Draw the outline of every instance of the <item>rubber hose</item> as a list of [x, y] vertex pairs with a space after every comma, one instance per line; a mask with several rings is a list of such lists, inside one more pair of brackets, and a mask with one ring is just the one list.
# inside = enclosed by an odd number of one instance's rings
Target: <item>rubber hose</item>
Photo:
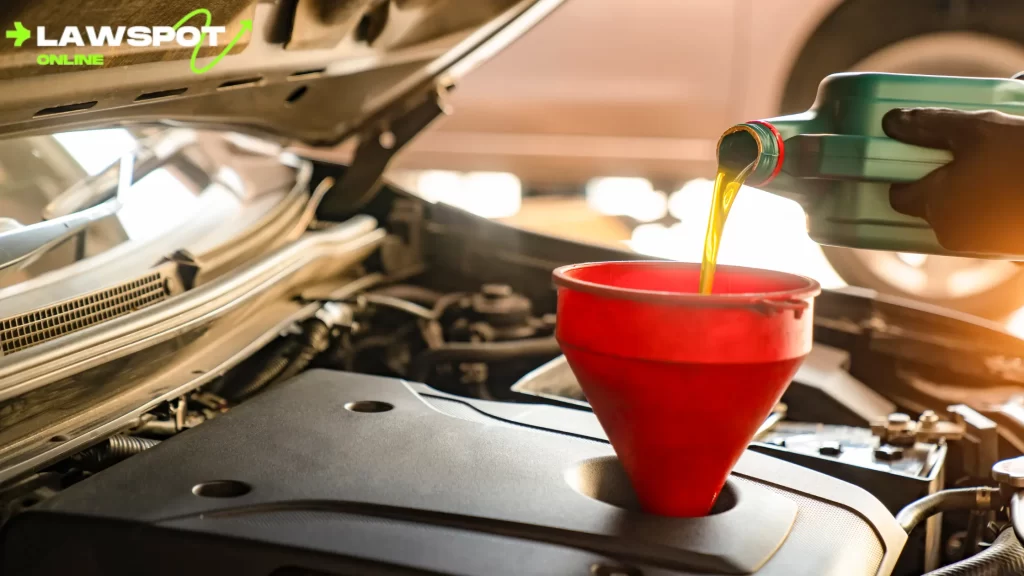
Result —
[[281, 339], [275, 345], [270, 357], [248, 383], [230, 395], [232, 399], [241, 399], [256, 393], [276, 379], [288, 366], [291, 362], [290, 350], [296, 345], [292, 339]]
[[448, 343], [436, 348], [423, 351], [414, 359], [410, 366], [409, 377], [412, 381], [424, 382], [436, 365], [443, 362], [494, 362], [524, 357], [555, 356], [561, 353], [560, 347], [554, 337], [546, 337], [503, 342], [473, 343], [462, 342]]
[[298, 353], [287, 366], [272, 382], [285, 381], [297, 375], [307, 368], [314, 358], [326, 350], [330, 344], [330, 328], [319, 319], [311, 318], [304, 323], [304, 344]]
[[117, 435], [108, 439], [103, 443], [93, 447], [81, 453], [77, 459], [86, 467], [93, 469], [106, 467], [117, 463], [142, 452], [159, 444], [159, 440], [133, 436]]
[[921, 522], [938, 513], [959, 510], [990, 510], [999, 508], [1001, 501], [999, 497], [999, 489], [987, 487], [942, 490], [913, 502], [899, 512], [896, 519], [904, 530], [909, 534]]
[[924, 576], [1016, 576], [1024, 574], [1024, 549], [1012, 529], [1005, 529], [996, 539], [991, 546], [975, 555], [956, 563], [938, 569], [928, 573]]
[[292, 378], [307, 368], [314, 358], [328, 348], [330, 343], [330, 328], [322, 321], [317, 318], [310, 318], [302, 323], [302, 333], [298, 351], [294, 355], [289, 353], [296, 343], [292, 340], [284, 340], [286, 344], [278, 347], [277, 352], [247, 385], [234, 394], [232, 398], [239, 399], [250, 396], [274, 383]]
[[406, 300], [383, 294], [367, 294], [359, 297], [369, 303], [402, 311], [417, 317], [429, 320], [435, 319], [433, 311], [413, 302]]
[[373, 290], [370, 294], [379, 294], [410, 301], [420, 304], [432, 306], [442, 297], [441, 293], [420, 286], [405, 284], [398, 284], [384, 287]]

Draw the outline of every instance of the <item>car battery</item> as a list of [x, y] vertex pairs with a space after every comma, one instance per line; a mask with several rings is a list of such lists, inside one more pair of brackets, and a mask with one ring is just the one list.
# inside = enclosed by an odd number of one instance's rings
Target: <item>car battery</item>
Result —
[[[943, 442], [932, 443], [916, 442], [908, 446], [900, 446], [883, 443], [869, 428], [783, 421], [763, 431], [749, 449], [813, 469], [862, 487], [881, 501], [894, 515], [911, 502], [943, 488], [947, 447]], [[939, 566], [941, 547], [941, 515], [936, 515], [929, 520], [925, 529], [913, 533], [893, 574], [912, 574], [931, 570]]]

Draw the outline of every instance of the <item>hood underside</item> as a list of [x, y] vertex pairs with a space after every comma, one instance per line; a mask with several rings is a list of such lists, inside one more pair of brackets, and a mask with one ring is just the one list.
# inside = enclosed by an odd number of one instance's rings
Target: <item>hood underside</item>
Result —
[[0, 41], [0, 137], [116, 125], [157, 122], [228, 128], [318, 146], [332, 146], [369, 124], [385, 124], [444, 87], [511, 42], [559, 5], [562, 0], [227, 0], [149, 2], [140, 0], [6, 0], [0, 8], [0, 19], [7, 33]]

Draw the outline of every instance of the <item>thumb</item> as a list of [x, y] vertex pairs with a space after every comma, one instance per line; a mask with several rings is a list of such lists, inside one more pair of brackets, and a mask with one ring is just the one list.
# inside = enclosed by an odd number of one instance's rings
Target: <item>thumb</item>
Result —
[[905, 109], [897, 108], [886, 113], [882, 120], [882, 128], [888, 137], [910, 144], [953, 151], [963, 147], [966, 142], [974, 133], [978, 120], [977, 113], [943, 108], [915, 108]]

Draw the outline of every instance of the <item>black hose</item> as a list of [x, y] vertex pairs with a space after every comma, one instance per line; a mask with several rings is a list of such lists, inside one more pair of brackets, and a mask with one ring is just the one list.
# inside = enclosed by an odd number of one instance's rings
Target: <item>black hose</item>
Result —
[[437, 348], [424, 350], [412, 361], [409, 371], [409, 379], [423, 383], [436, 365], [445, 362], [495, 362], [525, 357], [556, 356], [561, 352], [558, 344], [554, 337], [546, 337], [513, 341], [479, 343], [461, 342], [447, 343]]
[[108, 467], [159, 444], [159, 440], [133, 436], [121, 435], [116, 435], [97, 445], [79, 454], [75, 458], [85, 469], [96, 470]]
[[231, 394], [232, 398], [238, 400], [252, 395], [275, 383], [289, 379], [306, 369], [315, 357], [328, 348], [330, 343], [330, 328], [318, 318], [309, 318], [301, 324], [302, 333], [297, 339], [282, 339], [276, 343], [265, 364], [245, 386]]
[[267, 354], [268, 358], [252, 378], [239, 389], [230, 393], [230, 399], [241, 399], [256, 393], [276, 379], [288, 366], [291, 361], [291, 355], [297, 343], [289, 338], [282, 338], [271, 345], [271, 351]]
[[275, 381], [282, 381], [287, 380], [295, 376], [307, 368], [315, 357], [326, 350], [330, 344], [330, 328], [322, 321], [312, 317], [303, 324], [304, 330], [303, 338], [304, 344], [298, 353], [281, 373]]
[[909, 504], [898, 513], [896, 520], [908, 534], [921, 522], [938, 513], [959, 510], [991, 510], [998, 509], [1001, 505], [1000, 491], [996, 488], [986, 487], [975, 487], [943, 490], [920, 499]]
[[956, 563], [938, 569], [928, 573], [924, 576], [1018, 576], [1024, 573], [1024, 549], [1015, 534], [1013, 530], [1008, 529], [1001, 532], [991, 546], [975, 555]]

